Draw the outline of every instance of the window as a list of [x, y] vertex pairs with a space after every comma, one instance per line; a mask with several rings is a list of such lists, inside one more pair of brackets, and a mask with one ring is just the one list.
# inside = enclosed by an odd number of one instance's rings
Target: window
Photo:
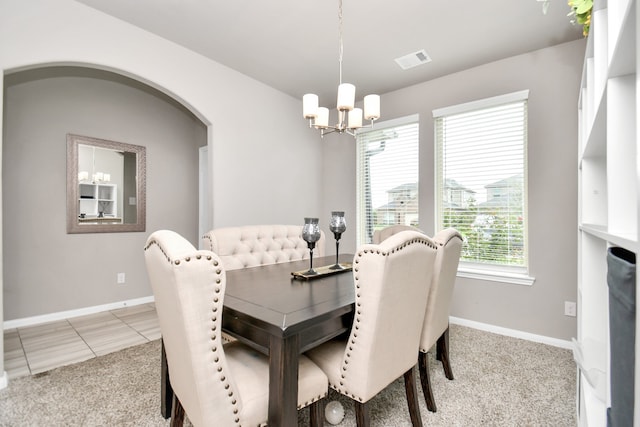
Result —
[[418, 153], [419, 139], [417, 115], [376, 124], [374, 128], [357, 132], [357, 219], [357, 244], [370, 243], [375, 230], [396, 224], [419, 226], [418, 213], [418, 168], [419, 164]]
[[527, 106], [528, 90], [506, 95], [441, 109], [434, 111], [436, 158], [436, 226], [438, 230], [448, 227], [454, 227], [460, 231], [464, 239], [461, 261], [461, 269], [488, 271], [519, 275], [527, 272], [527, 180], [526, 157], [527, 135]]

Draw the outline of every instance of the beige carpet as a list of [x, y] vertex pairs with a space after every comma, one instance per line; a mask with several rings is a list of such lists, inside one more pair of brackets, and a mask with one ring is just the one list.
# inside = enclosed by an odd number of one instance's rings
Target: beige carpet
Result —
[[[419, 396], [424, 426], [575, 426], [575, 389], [576, 369], [570, 351], [459, 326], [451, 325], [451, 356], [455, 380], [449, 381], [444, 376], [441, 364], [431, 359], [431, 375], [438, 412], [427, 412], [421, 390]], [[60, 368], [39, 375], [11, 380], [8, 387], [0, 391], [0, 426], [163, 426], [169, 423], [160, 416], [160, 375], [159, 340], [73, 365]], [[389, 427], [410, 425], [402, 380], [397, 380], [372, 401], [372, 426]], [[347, 414], [340, 427], [355, 427], [354, 409], [349, 400], [331, 391], [329, 400], [341, 400]], [[300, 425], [308, 425], [307, 411], [300, 411]]]

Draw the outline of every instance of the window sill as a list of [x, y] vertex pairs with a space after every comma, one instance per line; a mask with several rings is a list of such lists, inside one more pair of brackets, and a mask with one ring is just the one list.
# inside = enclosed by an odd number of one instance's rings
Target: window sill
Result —
[[523, 273], [515, 273], [496, 270], [473, 269], [466, 267], [460, 267], [457, 274], [458, 277], [491, 281], [529, 286], [533, 285], [535, 278]]

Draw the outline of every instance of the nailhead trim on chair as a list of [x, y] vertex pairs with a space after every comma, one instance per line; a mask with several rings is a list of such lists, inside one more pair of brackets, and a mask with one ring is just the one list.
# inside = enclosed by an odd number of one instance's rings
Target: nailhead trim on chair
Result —
[[321, 399], [327, 396], [328, 393], [323, 393], [325, 394], [321, 395], [315, 397], [311, 400], [301, 405], [298, 405], [297, 408], [299, 410]]
[[[458, 240], [463, 241], [463, 239], [460, 233], [456, 232], [456, 233], [451, 234], [447, 240], [448, 241], [442, 242], [436, 242], [437, 249], [439, 250], [443, 248], [448, 242], [455, 238], [460, 239]], [[426, 349], [421, 347], [420, 345], [419, 350], [419, 351], [423, 353], [428, 353], [431, 349], [432, 348]]]
[[213, 244], [211, 237], [207, 234], [206, 234], [201, 237], [204, 239], [209, 240], [209, 244], [208, 247], [211, 248]]
[[168, 262], [172, 262], [171, 261], [165, 250], [162, 247], [156, 240], [151, 240], [144, 249], [145, 251], [149, 249], [153, 244], [157, 245], [160, 250], [167, 260]]
[[[223, 385], [224, 389], [228, 391], [227, 395], [231, 404], [233, 413], [236, 415], [234, 422], [239, 425], [239, 418], [237, 415], [239, 411], [237, 404], [237, 400], [234, 396], [234, 392], [230, 388], [230, 384], [227, 380], [220, 362], [219, 349], [217, 344], [218, 338], [216, 332], [218, 328], [217, 324], [218, 320], [217, 314], [220, 310], [221, 298], [217, 294], [212, 300], [213, 305], [211, 309], [212, 313], [211, 322], [212, 322], [211, 331], [211, 337], [212, 345], [211, 350], [213, 354], [213, 362], [217, 372], [219, 373], [219, 378]], [[214, 289], [215, 294], [221, 293], [220, 286], [221, 280], [220, 276], [222, 272], [221, 268], [216, 268], [215, 273], [217, 277], [215, 281], [216, 285]], [[214, 260], [213, 265], [216, 267], [220, 266], [218, 262]], [[212, 258], [208, 255], [209, 260]]]
[[[216, 332], [217, 328], [217, 313], [220, 307], [221, 300], [218, 296], [213, 297], [212, 318], [211, 337], [212, 345], [211, 350], [214, 355], [213, 362], [216, 368], [216, 372], [220, 373], [220, 380], [223, 384], [225, 390], [229, 390], [227, 394], [231, 404], [233, 412], [236, 416], [234, 421], [238, 426], [240, 420], [237, 415], [239, 411], [236, 399], [232, 390], [230, 390], [230, 384], [226, 379], [220, 360], [218, 353], [217, 338]], [[179, 266], [182, 260], [178, 259], [173, 261], [167, 256], [166, 252], [156, 240], [152, 240], [144, 249], [146, 252], [153, 244], [157, 245], [160, 250], [165, 256], [168, 262]], [[217, 295], [221, 292], [220, 286], [221, 280], [220, 276], [222, 272], [222, 268], [216, 268], [215, 272], [217, 276], [214, 291]], [[219, 262], [215, 259], [212, 263], [214, 267], [219, 267]], [[212, 255], [208, 255], [204, 258], [207, 262], [212, 260]], [[190, 262], [192, 258], [188, 256], [184, 258], [184, 262]], [[202, 260], [202, 255], [196, 255], [196, 260]]]
[[417, 237], [396, 247], [390, 249], [386, 252], [379, 249], [365, 249], [359, 252], [354, 260], [355, 265], [353, 269], [356, 289], [356, 314], [349, 339], [350, 341], [343, 361], [341, 379], [339, 385], [329, 383], [330, 387], [342, 394], [349, 396], [354, 400], [358, 400], [359, 402], [363, 402], [363, 398], [355, 395], [344, 388], [344, 380], [346, 380], [346, 373], [348, 369], [349, 359], [354, 347], [357, 343], [358, 333], [361, 327], [361, 288], [359, 274], [359, 266], [360, 260], [365, 254], [369, 253], [384, 256], [388, 256], [414, 243], [425, 244], [432, 248], [437, 250], [437, 246], [429, 240]]
[[[237, 417], [239, 410], [237, 405], [237, 401], [232, 390], [230, 390], [230, 383], [226, 381], [226, 377], [223, 372], [223, 368], [220, 364], [220, 359], [218, 355], [218, 346], [216, 345], [217, 337], [216, 333], [217, 329], [217, 313], [220, 308], [220, 298], [216, 295], [213, 299], [212, 316], [211, 320], [213, 324], [211, 328], [211, 337], [212, 345], [211, 350], [214, 355], [213, 361], [216, 366], [216, 370], [220, 375], [220, 380], [223, 384], [225, 390], [229, 390], [228, 393], [235, 417], [234, 422], [239, 425], [239, 417]], [[178, 259], [173, 261], [167, 256], [166, 252], [157, 241], [153, 240], [144, 248], [145, 251], [154, 244], [157, 245], [160, 250], [166, 258], [168, 262], [179, 266], [182, 260]], [[303, 408], [326, 397], [328, 393], [324, 393], [315, 397], [309, 401], [297, 406], [298, 410]], [[222, 270], [220, 267], [215, 270], [217, 277], [215, 281], [216, 285], [220, 285], [221, 281], [220, 277]], [[214, 291], [217, 295], [221, 292], [220, 287], [216, 286]], [[213, 256], [207, 255], [205, 258], [206, 261], [211, 261]], [[191, 262], [191, 257], [184, 257], [184, 262]], [[197, 261], [202, 259], [202, 255], [199, 254], [195, 257]], [[216, 267], [220, 265], [215, 259], [212, 264]]]

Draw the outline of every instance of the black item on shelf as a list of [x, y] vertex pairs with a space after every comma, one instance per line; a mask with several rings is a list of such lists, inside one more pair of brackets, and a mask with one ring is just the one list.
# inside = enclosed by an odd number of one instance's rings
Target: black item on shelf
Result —
[[607, 411], [607, 425], [611, 427], [632, 426], [634, 418], [635, 347], [636, 289], [636, 258], [634, 253], [620, 247], [610, 247], [607, 254], [607, 264], [608, 268], [607, 277], [609, 292], [610, 365], [611, 406]]

